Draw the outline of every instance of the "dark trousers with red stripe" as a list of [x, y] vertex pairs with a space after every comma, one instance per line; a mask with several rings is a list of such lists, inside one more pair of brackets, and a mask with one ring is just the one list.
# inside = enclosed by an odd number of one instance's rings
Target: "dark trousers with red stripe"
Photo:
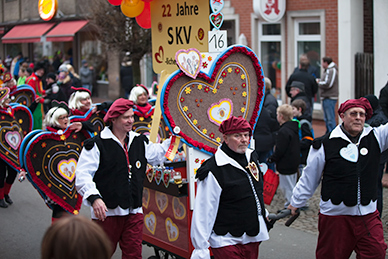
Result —
[[136, 258], [141, 259], [142, 257], [142, 242], [143, 220], [143, 214], [139, 213], [135, 214], [130, 214], [126, 216], [108, 216], [105, 221], [93, 220], [102, 227], [110, 239], [112, 244], [112, 256], [116, 249], [117, 244], [118, 242], [122, 252], [122, 259]]
[[213, 248], [211, 249], [215, 259], [242, 259], [240, 258], [249, 259], [257, 259], [259, 254], [259, 248], [260, 242], [255, 242], [253, 243], [232, 245], [218, 248]]
[[357, 255], [357, 258], [364, 259], [368, 258], [372, 259], [381, 259], [385, 258], [387, 246], [384, 240], [383, 228], [381, 220], [379, 216], [379, 212], [376, 210], [375, 212], [364, 216], [329, 216], [320, 214], [318, 226], [319, 232], [318, 242], [316, 252], [316, 259], [338, 259], [349, 258], [352, 252], [355, 251]]

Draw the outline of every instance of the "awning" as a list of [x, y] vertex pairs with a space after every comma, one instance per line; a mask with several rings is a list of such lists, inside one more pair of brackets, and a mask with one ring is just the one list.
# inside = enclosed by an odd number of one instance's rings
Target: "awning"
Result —
[[45, 33], [52, 27], [54, 26], [54, 23], [42, 23], [38, 24], [34, 24], [18, 25], [12, 28], [7, 34], [2, 37], [2, 43], [25, 43], [40, 42], [41, 36]]
[[64, 21], [59, 24], [50, 31], [46, 36], [46, 41], [54, 41], [56, 42], [61, 41], [59, 42], [68, 41], [73, 41], [73, 36], [89, 22], [85, 20], [79, 20], [77, 21]]

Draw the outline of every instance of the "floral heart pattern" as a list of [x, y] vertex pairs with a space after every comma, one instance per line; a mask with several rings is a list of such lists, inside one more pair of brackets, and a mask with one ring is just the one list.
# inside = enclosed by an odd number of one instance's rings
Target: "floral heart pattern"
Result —
[[156, 191], [155, 194], [156, 204], [160, 212], [162, 213], [167, 209], [168, 203], [168, 198], [166, 194]]
[[25, 138], [29, 141], [24, 151], [25, 165], [34, 186], [38, 187], [38, 191], [43, 193], [52, 200], [69, 212], [74, 214], [78, 214], [82, 202], [82, 198], [77, 192], [75, 188], [75, 172], [78, 159], [82, 148], [83, 142], [91, 135], [83, 131], [77, 132], [73, 132], [68, 129], [62, 133], [42, 131], [31, 138]]
[[230, 47], [219, 55], [217, 57], [208, 73], [200, 72], [195, 80], [189, 77], [183, 72], [178, 70], [167, 79], [162, 90], [162, 98], [161, 102], [164, 118], [171, 131], [174, 132], [183, 138], [185, 143], [198, 149], [210, 153], [215, 153], [217, 147], [221, 144], [222, 136], [218, 129], [220, 123], [231, 116], [242, 117], [246, 119], [254, 129], [261, 107], [264, 94], [264, 77], [261, 65], [257, 57], [253, 51], [246, 47], [237, 45]]
[[209, 19], [212, 25], [217, 29], [219, 29], [222, 25], [224, 20], [223, 13], [220, 12], [215, 14], [210, 14]]
[[154, 235], [155, 234], [156, 226], [156, 217], [154, 213], [154, 212], [151, 211], [151, 212], [145, 215], [144, 220], [145, 226], [148, 231]]
[[172, 218], [167, 217], [165, 221], [165, 225], [168, 238], [169, 241], [172, 242], [176, 241], [178, 239], [179, 235], [179, 229], [176, 224], [175, 225], [171, 219]]
[[6, 110], [0, 109], [0, 157], [16, 170], [20, 169], [19, 153], [19, 149], [22, 141], [25, 135], [32, 130], [33, 124], [32, 115], [28, 108], [23, 105], [18, 104], [14, 104]]
[[196, 78], [200, 70], [202, 61], [201, 56], [201, 54], [197, 49], [191, 48], [187, 50], [180, 50], [176, 52], [175, 59], [178, 66], [186, 75], [194, 79]]

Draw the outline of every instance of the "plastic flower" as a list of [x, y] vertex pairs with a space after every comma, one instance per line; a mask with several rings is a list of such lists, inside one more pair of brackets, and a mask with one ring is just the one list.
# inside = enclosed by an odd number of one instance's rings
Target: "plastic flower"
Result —
[[234, 70], [230, 67], [227, 69], [228, 73], [230, 73]]
[[216, 140], [217, 142], [221, 142], [221, 141], [220, 137], [217, 137]]
[[183, 109], [183, 111], [187, 112], [188, 111], [188, 107], [186, 106], [184, 106]]
[[197, 120], [195, 118], [193, 121], [194, 126], [195, 125], [197, 124]]
[[243, 91], [245, 92], [242, 92], [242, 96], [245, 97], [247, 96], [247, 92]]
[[243, 107], [239, 110], [243, 113], [244, 113], [246, 109], [244, 108], [246, 107]]
[[225, 78], [227, 76], [227, 72], [225, 71], [223, 71], [221, 75], [221, 76]]
[[235, 72], [236, 74], [240, 73], [240, 68], [235, 68]]
[[246, 78], [245, 74], [242, 74], [241, 77], [242, 81], [243, 80]]
[[217, 93], [217, 88], [215, 88], [211, 91], [215, 94]]
[[223, 79], [221, 77], [218, 81], [219, 84], [222, 84], [223, 83]]
[[202, 131], [205, 135], [207, 133], [207, 129], [203, 129]]
[[180, 100], [182, 102], [186, 101], [185, 100], [184, 97], [181, 97]]
[[203, 87], [200, 83], [198, 86], [198, 90], [202, 90], [202, 86]]
[[203, 68], [207, 68], [208, 65], [207, 62], [203, 62], [202, 65]]
[[210, 89], [209, 88], [207, 85], [204, 90], [205, 90], [206, 93], [208, 93]]
[[186, 94], [190, 94], [191, 92], [191, 91], [190, 87], [186, 87], [185, 92]]

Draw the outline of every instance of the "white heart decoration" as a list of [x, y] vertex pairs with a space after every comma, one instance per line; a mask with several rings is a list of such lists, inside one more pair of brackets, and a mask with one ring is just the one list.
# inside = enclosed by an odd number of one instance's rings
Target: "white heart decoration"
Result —
[[213, 13], [217, 13], [221, 11], [223, 8], [225, 3], [224, 0], [210, 0], [210, 5]]
[[267, 172], [268, 168], [268, 165], [265, 163], [260, 163], [259, 165], [260, 169], [263, 174], [263, 175]]
[[176, 52], [175, 59], [178, 66], [181, 70], [183, 72], [188, 76], [194, 79], [195, 79], [200, 71], [201, 67], [202, 61], [201, 53], [196, 49], [195, 48], [191, 48], [186, 50], [182, 49]]
[[340, 156], [347, 160], [351, 162], [357, 162], [358, 158], [358, 149], [356, 145], [352, 143], [351, 143], [347, 145], [347, 147], [342, 148], [340, 151]]
[[223, 121], [231, 117], [233, 112], [233, 101], [227, 98], [223, 98], [225, 99], [221, 99], [218, 103], [213, 103], [209, 108], [207, 112], [208, 114], [209, 121], [210, 121], [219, 126]]
[[17, 150], [20, 144], [21, 140], [21, 137], [19, 133], [20, 132], [14, 131], [10, 132], [7, 132], [5, 135], [6, 142], [15, 150]]

